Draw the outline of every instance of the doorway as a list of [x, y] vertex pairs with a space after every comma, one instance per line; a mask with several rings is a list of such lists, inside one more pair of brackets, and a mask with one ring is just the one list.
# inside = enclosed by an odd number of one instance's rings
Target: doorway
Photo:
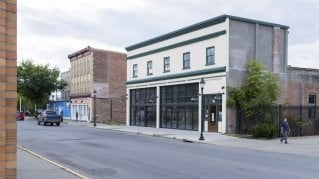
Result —
[[211, 95], [206, 95], [204, 96], [205, 104], [205, 120], [207, 121], [208, 127], [208, 132], [218, 132], [218, 125], [219, 121], [222, 121], [222, 98], [221, 94], [209, 94]]
[[218, 132], [218, 128], [217, 113], [217, 106], [215, 105], [209, 105], [208, 108], [208, 132]]

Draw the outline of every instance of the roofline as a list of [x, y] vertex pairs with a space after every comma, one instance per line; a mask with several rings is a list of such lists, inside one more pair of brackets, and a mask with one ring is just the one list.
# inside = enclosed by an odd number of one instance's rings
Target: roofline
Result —
[[70, 59], [77, 56], [82, 55], [87, 52], [92, 51], [97, 51], [104, 52], [115, 53], [119, 54], [126, 55], [126, 53], [109, 50], [108, 50], [93, 48], [90, 46], [89, 46], [85, 48], [75, 52], [69, 55], [68, 56], [69, 60]]
[[198, 30], [214, 25], [225, 22], [227, 18], [231, 19], [245, 22], [261, 24], [262, 25], [279, 27], [284, 29], [288, 29], [290, 27], [288, 26], [282, 25], [274, 23], [272, 23], [261, 21], [245, 18], [228, 15], [224, 14], [201, 22], [188, 26], [185, 27], [171, 32], [158, 36], [145, 41], [140, 42], [136, 44], [134, 44], [125, 48], [128, 51], [134, 50], [143, 47], [156, 43], [169, 39], [182, 35], [186, 34], [190, 32]]
[[313, 68], [309, 68], [299, 67], [295, 67], [288, 65], [288, 70], [293, 71], [291, 70], [295, 70], [307, 72], [316, 71], [314, 72], [319, 72], [319, 69]]
[[70, 59], [77, 56], [82, 55], [87, 52], [91, 51], [93, 49], [89, 46], [85, 48], [75, 52], [69, 55], [68, 56], [69, 60]]

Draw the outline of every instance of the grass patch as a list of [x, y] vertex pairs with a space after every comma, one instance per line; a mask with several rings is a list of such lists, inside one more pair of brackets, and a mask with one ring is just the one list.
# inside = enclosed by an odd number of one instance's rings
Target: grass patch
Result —
[[242, 138], [251, 139], [255, 139], [252, 135], [244, 134], [226, 134], [224, 135], [235, 137]]
[[112, 120], [106, 120], [105, 123], [107, 125], [123, 125], [125, 124]]

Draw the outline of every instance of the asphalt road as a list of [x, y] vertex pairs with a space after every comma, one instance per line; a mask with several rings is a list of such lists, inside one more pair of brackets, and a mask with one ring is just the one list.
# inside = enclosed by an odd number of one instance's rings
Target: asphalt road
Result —
[[319, 178], [319, 158], [310, 158], [284, 154], [270, 153], [238, 148], [230, 148], [206, 144], [192, 143], [188, 143], [176, 140], [140, 135], [119, 132], [101, 129], [96, 129], [88, 127], [63, 124], [59, 127], [55, 126], [38, 126], [35, 121], [26, 121], [22, 122], [18, 122], [18, 145], [26, 147], [35, 152], [57, 162], [90, 178], [126, 178], [151, 179], [163, 178], [167, 179], [180, 178], [186, 179], [207, 178], [281, 178]]

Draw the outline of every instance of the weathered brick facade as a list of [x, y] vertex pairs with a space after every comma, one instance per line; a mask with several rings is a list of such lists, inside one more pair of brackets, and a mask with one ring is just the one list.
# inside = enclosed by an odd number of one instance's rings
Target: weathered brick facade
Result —
[[318, 96], [319, 94], [319, 69], [313, 69], [293, 67], [288, 66], [287, 69], [287, 73], [281, 75], [280, 80], [281, 92], [281, 97], [278, 101], [279, 104], [296, 105], [301, 105], [305, 106], [309, 105], [309, 95], [314, 95]]
[[[97, 122], [108, 122], [125, 123], [125, 119], [126, 115], [125, 111], [126, 83], [126, 54], [115, 52], [109, 51], [95, 50], [93, 56], [94, 60], [93, 67], [94, 75], [93, 80], [94, 86], [103, 85], [107, 85], [103, 92], [97, 90], [97, 98], [103, 98], [96, 101], [97, 108]], [[101, 95], [104, 94], [105, 96]]]
[[[76, 70], [72, 69], [76, 65], [72, 65], [76, 60], [80, 60], [84, 58], [88, 58], [87, 64], [92, 64], [87, 71], [89, 75], [88, 79], [93, 79], [88, 83], [90, 83], [89, 87], [86, 91], [76, 90], [71, 90], [71, 99], [78, 99], [84, 97], [92, 97], [91, 104], [87, 109], [90, 109], [89, 116], [91, 122], [94, 118], [94, 111], [96, 114], [96, 122], [108, 122], [125, 123], [125, 119], [126, 115], [125, 111], [126, 95], [126, 54], [112, 51], [90, 48], [92, 47], [88, 47], [70, 55], [69, 56], [71, 62], [71, 70], [74, 74]], [[96, 92], [96, 100], [94, 103], [93, 94], [94, 89]], [[71, 74], [71, 80], [71, 81], [75, 82], [72, 79], [79, 75]], [[94, 105], [96, 105], [96, 109], [94, 110]], [[82, 79], [82, 83], [87, 81], [83, 80]], [[71, 108], [71, 113], [74, 113]], [[72, 87], [72, 82], [71, 83], [71, 89]], [[81, 85], [77, 87], [81, 87]]]
[[16, 63], [17, 55], [17, 40], [16, 36], [17, 30], [17, 0], [1, 0], [0, 3], [0, 135], [0, 178], [16, 178], [16, 157], [17, 159], [16, 150], [17, 141], [16, 122], [16, 108], [17, 104], [16, 100], [17, 92], [17, 77], [16, 79], [17, 72]]

